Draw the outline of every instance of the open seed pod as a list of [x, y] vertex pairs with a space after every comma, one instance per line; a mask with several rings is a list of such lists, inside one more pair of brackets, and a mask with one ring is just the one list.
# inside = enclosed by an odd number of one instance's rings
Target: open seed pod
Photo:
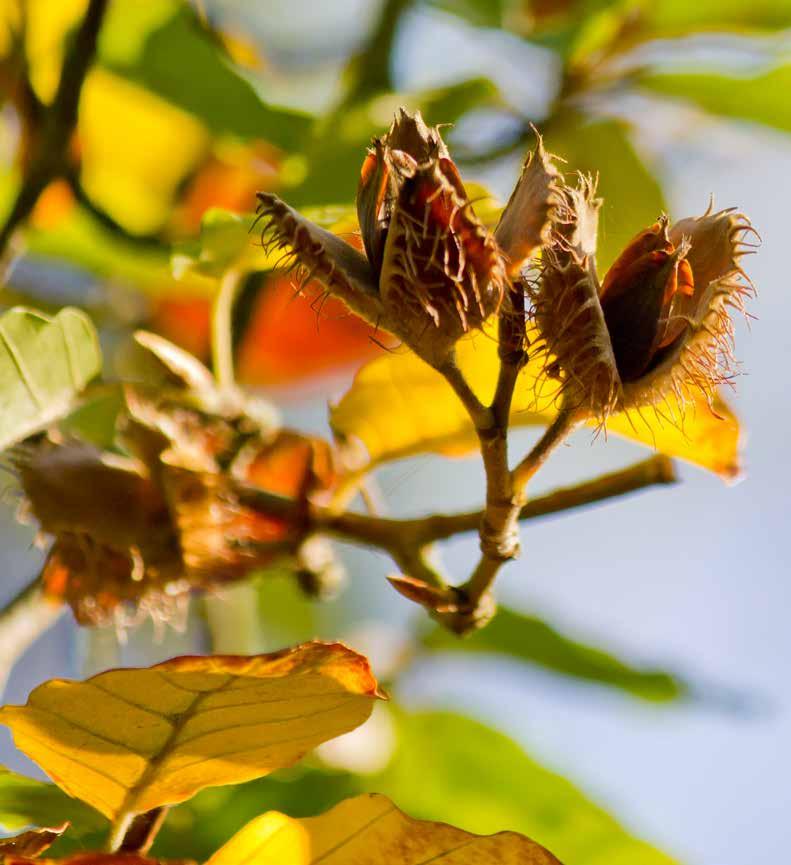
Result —
[[[293, 560], [295, 576], [299, 571], [298, 553], [307, 533], [305, 515], [309, 497], [331, 487], [335, 480], [331, 453], [327, 443], [284, 429], [264, 429], [240, 419], [206, 413], [190, 397], [181, 405], [174, 397], [127, 386], [125, 406], [119, 421], [128, 455], [109, 454], [79, 441], [44, 438], [16, 450], [13, 458], [25, 498], [21, 511], [39, 524], [41, 537], [53, 540], [41, 577], [47, 595], [69, 602], [79, 623], [130, 626], [145, 617], [177, 623], [183, 618], [190, 591], [208, 589], [243, 578], [278, 559]], [[266, 504], [249, 505], [240, 499], [239, 483], [281, 499], [281, 505], [268, 512]]]
[[650, 406], [679, 414], [695, 392], [702, 393], [710, 403], [718, 386], [730, 382], [734, 374], [731, 310], [744, 310], [744, 300], [755, 291], [738, 262], [755, 246], [745, 239], [755, 232], [746, 217], [733, 209], [714, 212], [711, 206], [702, 216], [685, 219], [671, 226], [666, 215], [634, 238], [599, 282], [595, 260], [598, 205], [592, 181], [582, 177], [577, 187], [563, 189], [564, 200], [552, 238], [545, 251], [541, 277], [532, 289], [533, 315], [543, 337], [547, 374], [557, 382], [565, 403], [603, 421], [613, 412]]
[[[395, 334], [432, 365], [438, 366], [449, 356], [456, 341], [499, 309], [508, 283], [508, 254], [476, 215], [458, 172], [437, 129], [427, 126], [418, 112], [413, 115], [400, 108], [388, 133], [374, 140], [363, 163], [357, 197], [357, 208], [365, 255], [313, 223], [268, 192], [259, 194], [259, 216], [265, 220], [263, 242], [289, 251], [291, 265], [301, 269], [304, 281], [315, 277], [362, 317]], [[508, 241], [516, 250], [518, 226], [508, 221]]]

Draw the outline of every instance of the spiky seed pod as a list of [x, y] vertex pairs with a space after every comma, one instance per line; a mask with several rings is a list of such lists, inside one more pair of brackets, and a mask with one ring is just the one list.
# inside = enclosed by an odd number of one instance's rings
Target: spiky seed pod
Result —
[[549, 376], [558, 381], [565, 402], [603, 421], [613, 412], [674, 401], [680, 411], [696, 390], [710, 402], [718, 385], [731, 380], [733, 374], [731, 309], [743, 310], [744, 298], [754, 292], [738, 261], [755, 246], [745, 239], [755, 232], [746, 217], [733, 209], [713, 212], [711, 207], [700, 217], [687, 218], [671, 226], [664, 215], [654, 225], [638, 233], [612, 265], [600, 284], [596, 273], [595, 245], [598, 202], [590, 179], [582, 178], [577, 188], [565, 188], [555, 231], [545, 252], [542, 277], [533, 291], [533, 315], [543, 338]]
[[387, 134], [373, 142], [363, 163], [357, 197], [358, 216], [366, 256], [306, 219], [271, 194], [259, 194], [259, 215], [267, 219], [263, 241], [291, 251], [291, 263], [302, 268], [304, 278], [316, 278], [361, 316], [395, 334], [432, 365], [438, 366], [449, 356], [457, 339], [478, 326], [499, 308], [508, 280], [505, 255], [492, 234], [477, 218], [457, 170], [437, 129], [427, 126], [418, 112], [413, 115], [401, 108]]
[[[326, 493], [336, 481], [331, 451], [325, 442], [285, 429], [251, 433], [239, 430], [223, 416], [213, 416], [192, 407], [192, 399], [180, 404], [128, 386], [122, 421], [125, 443], [133, 457], [119, 457], [80, 442], [44, 439], [13, 451], [13, 461], [24, 495], [21, 516], [37, 520], [41, 533], [54, 541], [40, 578], [47, 594], [70, 604], [80, 624], [115, 624], [122, 630], [151, 615], [155, 622], [172, 621], [177, 624], [183, 618], [189, 593], [241, 579], [280, 556], [293, 556], [304, 540], [306, 526], [301, 518], [310, 498]], [[269, 512], [243, 503], [237, 489], [239, 483], [294, 500], [294, 512]]]

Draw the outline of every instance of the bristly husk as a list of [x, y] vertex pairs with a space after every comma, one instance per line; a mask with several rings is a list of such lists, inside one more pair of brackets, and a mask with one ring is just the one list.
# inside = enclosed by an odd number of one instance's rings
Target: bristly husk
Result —
[[460, 177], [437, 128], [427, 126], [418, 112], [413, 115], [400, 108], [388, 133], [373, 142], [363, 162], [357, 196], [357, 210], [366, 256], [297, 213], [272, 194], [260, 193], [258, 215], [266, 221], [262, 241], [285, 251], [285, 265], [299, 268], [302, 281], [314, 278], [369, 322], [396, 335], [432, 366], [440, 366], [448, 360], [458, 339], [498, 310], [508, 283], [506, 257], [492, 234], [476, 216]]
[[666, 216], [637, 236], [615, 262], [600, 285], [595, 264], [596, 217], [599, 205], [591, 179], [582, 178], [576, 188], [564, 187], [549, 245], [544, 252], [541, 276], [532, 289], [532, 315], [542, 335], [545, 360], [545, 377], [556, 382], [558, 396], [564, 403], [604, 422], [614, 412], [653, 406], [663, 419], [682, 417], [685, 404], [700, 392], [711, 405], [717, 388], [734, 377], [731, 309], [744, 310], [744, 300], [755, 292], [738, 261], [755, 247], [745, 237], [756, 233], [745, 216], [732, 209], [713, 213], [711, 207], [701, 217], [684, 219], [669, 228]]

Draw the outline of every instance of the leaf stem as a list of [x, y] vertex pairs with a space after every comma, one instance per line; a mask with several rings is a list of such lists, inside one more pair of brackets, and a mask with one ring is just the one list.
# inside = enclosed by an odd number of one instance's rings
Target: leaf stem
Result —
[[528, 482], [543, 465], [556, 447], [563, 442], [572, 431], [584, 420], [584, 416], [573, 409], [563, 406], [560, 410], [554, 420], [531, 450], [511, 472], [514, 489], [520, 492], [523, 491]]
[[113, 848], [113, 852], [146, 854], [151, 847], [163, 823], [168, 811], [168, 806], [162, 806], [143, 813], [135, 815], [126, 825], [124, 833], [118, 846]]
[[222, 277], [212, 308], [212, 357], [214, 373], [221, 391], [231, 393], [236, 389], [234, 367], [232, 323], [233, 308], [242, 280], [242, 272], [236, 269], [230, 269]]
[[121, 848], [135, 818], [135, 814], [129, 810], [120, 814], [112, 824], [106, 844], [107, 851], [111, 853], [118, 852]]

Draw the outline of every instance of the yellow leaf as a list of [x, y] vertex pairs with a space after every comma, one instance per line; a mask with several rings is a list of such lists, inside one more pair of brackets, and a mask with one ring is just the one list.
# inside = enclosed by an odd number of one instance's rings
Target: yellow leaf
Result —
[[0, 710], [0, 721], [11, 728], [17, 747], [38, 763], [61, 788], [118, 822], [136, 813], [186, 800], [205, 787], [241, 783], [293, 763], [316, 745], [355, 728], [370, 716], [374, 699], [381, 696], [366, 659], [340, 644], [313, 642], [274, 654], [253, 656], [179, 657], [153, 667], [106, 671], [84, 682], [52, 680], [33, 690], [26, 706], [7, 706]]
[[[463, 406], [441, 376], [405, 347], [397, 352], [375, 359], [358, 372], [350, 389], [331, 410], [330, 421], [336, 436], [343, 441], [362, 443], [372, 467], [391, 460], [428, 452], [459, 457], [476, 449], [476, 436]], [[668, 410], [662, 412], [665, 418], [651, 410], [623, 413], [610, 419], [607, 426], [609, 431], [646, 445], [670, 456], [687, 460], [730, 480], [739, 474], [739, 422], [724, 401], [716, 400], [716, 417], [701, 398], [695, 405], [687, 407], [683, 423], [676, 427]], [[485, 402], [490, 401], [494, 389], [498, 365], [496, 341], [488, 331], [468, 336], [457, 344], [457, 362], [474, 391]], [[536, 400], [536, 380], [542, 363], [537, 359], [529, 362], [521, 374], [514, 398], [511, 419], [512, 426], [546, 425], [555, 417], [556, 407], [550, 399]]]
[[474, 835], [446, 824], [412, 819], [399, 810], [386, 797], [376, 794], [366, 794], [344, 801], [321, 816], [296, 820], [276, 812], [269, 812], [252, 821], [210, 858], [207, 865], [305, 865], [331, 860], [346, 865], [379, 865], [386, 862], [395, 865], [417, 865], [440, 861], [446, 865], [559, 865], [558, 860], [545, 849], [526, 837], [513, 832], [502, 832], [489, 836]]
[[146, 90], [102, 68], [95, 68], [87, 75], [81, 97], [78, 133], [82, 155], [82, 183], [90, 198], [132, 232], [144, 233], [157, 230], [169, 214], [173, 196], [184, 179], [206, 153], [210, 139], [206, 127], [194, 117]]
[[48, 104], [54, 96], [60, 77], [65, 41], [70, 31], [77, 25], [87, 9], [88, 4], [87, 0], [64, 0], [55, 4], [45, 0], [26, 0], [25, 45], [30, 72], [31, 83], [39, 98]]

